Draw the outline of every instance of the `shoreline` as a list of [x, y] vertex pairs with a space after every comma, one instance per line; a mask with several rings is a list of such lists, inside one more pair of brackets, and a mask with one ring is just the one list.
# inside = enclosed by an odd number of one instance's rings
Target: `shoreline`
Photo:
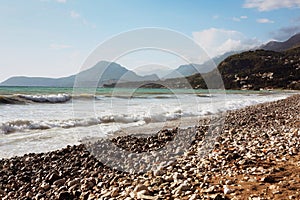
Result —
[[[122, 128], [122, 129], [112, 133], [108, 134], [108, 138], [112, 138], [122, 136], [126, 136], [131, 135], [135, 136], [142, 135], [146, 136], [155, 134], [162, 130], [168, 129], [171, 130], [175, 128], [187, 129], [198, 125], [199, 121], [199, 120], [209, 118], [218, 114], [213, 114], [215, 115], [192, 116], [188, 117], [182, 117], [178, 119], [162, 122], [147, 123], [143, 125], [139, 126], [135, 126], [126, 128]], [[142, 134], [140, 133], [143, 132]]]
[[0, 198], [11, 199], [24, 197], [28, 198], [63, 199], [73, 198], [90, 199], [104, 198], [129, 199], [204, 199], [231, 199], [266, 198], [279, 199], [286, 198], [295, 199], [300, 198], [300, 194], [295, 192], [300, 190], [299, 178], [300, 166], [300, 156], [298, 150], [300, 143], [299, 139], [300, 133], [300, 95], [296, 94], [285, 99], [256, 105], [227, 112], [222, 131], [214, 139], [211, 149], [203, 155], [199, 156], [205, 143], [210, 145], [206, 139], [208, 135], [208, 119], [201, 119], [199, 125], [190, 131], [177, 129], [163, 130], [147, 138], [139, 138], [134, 135], [125, 135], [116, 137], [113, 142], [117, 146], [132, 152], [150, 152], [161, 148], [170, 142], [178, 133], [184, 139], [183, 134], [191, 133], [195, 136], [187, 150], [181, 153], [176, 154], [176, 159], [168, 165], [156, 166], [155, 171], [146, 171], [141, 174], [133, 174], [112, 169], [104, 165], [91, 154], [84, 145], [70, 146], [66, 148], [46, 153], [34, 154], [34, 153], [8, 159], [0, 159]]

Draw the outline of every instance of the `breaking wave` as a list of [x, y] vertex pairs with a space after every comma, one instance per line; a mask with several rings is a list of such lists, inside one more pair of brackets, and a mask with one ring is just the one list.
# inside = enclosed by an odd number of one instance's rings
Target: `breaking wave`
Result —
[[138, 122], [149, 123], [160, 122], [164, 122], [178, 119], [183, 116], [182, 110], [176, 110], [173, 112], [169, 112], [145, 116], [127, 115], [121, 114], [123, 115], [110, 115], [94, 118], [79, 119], [57, 120], [42, 121], [22, 120], [16, 120], [7, 122], [0, 124], [0, 134], [8, 134], [16, 132], [20, 132], [34, 130], [43, 130], [55, 128], [61, 128], [66, 129], [78, 127], [87, 127], [102, 124], [115, 123], [119, 123], [128, 124]]
[[63, 103], [68, 101], [71, 100], [71, 96], [67, 94], [58, 94], [56, 95], [18, 95], [19, 99], [20, 98], [34, 102], [41, 103]]
[[71, 96], [67, 94], [43, 95], [27, 95], [18, 94], [14, 95], [4, 95], [0, 96], [0, 104], [18, 104], [37, 103], [64, 103], [69, 101], [70, 99], [71, 101]]
[[127, 95], [98, 95], [82, 94], [78, 95], [62, 94], [39, 95], [30, 95], [17, 94], [13, 95], [0, 95], [0, 104], [20, 104], [41, 103], [65, 103], [71, 100], [71, 99], [80, 100], [102, 100], [105, 98], [109, 98], [130, 99], [169, 99], [176, 98], [175, 96], [171, 95], [159, 95], [147, 96], [131, 95], [133, 96]]

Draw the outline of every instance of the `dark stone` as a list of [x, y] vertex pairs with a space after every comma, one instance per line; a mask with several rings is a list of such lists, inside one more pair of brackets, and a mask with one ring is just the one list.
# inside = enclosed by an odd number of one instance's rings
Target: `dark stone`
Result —
[[61, 200], [69, 200], [74, 199], [73, 195], [66, 191], [63, 191], [59, 194], [58, 199]]
[[267, 177], [263, 178], [263, 182], [270, 183], [276, 183], [277, 182], [275, 178], [271, 176], [265, 176]]
[[88, 192], [84, 192], [85, 193], [82, 193], [81, 197], [83, 198], [81, 199], [87, 200], [89, 197], [90, 193]]
[[25, 175], [21, 177], [20, 180], [24, 182], [31, 182], [31, 177], [27, 175]]
[[229, 200], [229, 198], [227, 198], [227, 197], [220, 194], [219, 194], [213, 199], [216, 200]]
[[47, 177], [47, 181], [51, 182], [52, 183], [59, 179], [61, 177], [57, 174], [59, 173], [53, 172]]

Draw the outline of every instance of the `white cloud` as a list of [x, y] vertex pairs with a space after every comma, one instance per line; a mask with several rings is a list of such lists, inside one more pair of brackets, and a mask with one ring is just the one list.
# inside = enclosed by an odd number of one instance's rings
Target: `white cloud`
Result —
[[61, 3], [65, 3], [68, 1], [66, 0], [39, 0], [42, 2], [54, 2]]
[[241, 22], [239, 21], [244, 20], [248, 18], [247, 16], [241, 16], [239, 17], [233, 17], [232, 20], [237, 22]]
[[295, 7], [299, 8], [300, 6], [300, 0], [246, 0], [244, 4], [244, 8], [254, 8], [259, 10], [260, 11], [268, 11], [283, 8], [291, 8]]
[[220, 16], [218, 15], [214, 15], [212, 18], [216, 20], [217, 18], [218, 20]]
[[50, 48], [53, 49], [58, 50], [72, 48], [72, 46], [63, 44], [50, 44]]
[[94, 29], [96, 28], [96, 25], [87, 21], [86, 19], [77, 12], [73, 10], [70, 11], [70, 16], [71, 18], [79, 20], [80, 22], [86, 26], [88, 26]]
[[75, 18], [74, 19], [82, 17], [80, 15], [80, 14], [73, 10], [69, 12], [71, 13], [70, 14], [71, 18]]
[[254, 39], [250, 39], [246, 37], [240, 32], [233, 30], [218, 29], [214, 28], [209, 29], [198, 32], [193, 32], [193, 37], [196, 42], [207, 52], [210, 57], [214, 57], [220, 55], [221, 55], [227, 52], [234, 51], [245, 50], [253, 48], [259, 45], [260, 43], [258, 40]]
[[262, 18], [255, 20], [259, 23], [273, 23], [275, 22], [271, 20], [266, 18]]
[[240, 18], [234, 17], [233, 16], [232, 20], [238, 22], [242, 21], [241, 20]]

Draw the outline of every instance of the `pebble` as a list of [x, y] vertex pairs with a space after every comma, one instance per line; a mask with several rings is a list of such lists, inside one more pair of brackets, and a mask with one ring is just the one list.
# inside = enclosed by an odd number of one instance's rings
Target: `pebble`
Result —
[[73, 197], [70, 193], [66, 191], [63, 191], [58, 195], [58, 199], [61, 200], [69, 200], [73, 199]]
[[161, 176], [165, 174], [165, 171], [161, 169], [156, 170], [154, 172], [154, 176]]
[[5, 193], [6, 192], [2, 189], [0, 189], [0, 195], [4, 195]]
[[48, 190], [50, 188], [50, 184], [45, 182], [43, 182], [41, 186], [42, 189], [44, 190]]
[[138, 192], [136, 196], [138, 199], [153, 200], [155, 200], [159, 198], [157, 197], [146, 195], [140, 192]]
[[51, 182], [53, 182], [59, 179], [60, 177], [57, 172], [54, 172], [50, 174], [48, 178], [46, 177], [47, 180]]
[[25, 197], [30, 198], [34, 197], [33, 196], [33, 193], [30, 191], [28, 191], [25, 195]]
[[53, 186], [54, 185], [58, 187], [65, 184], [65, 178], [64, 178], [57, 180], [53, 182]]
[[119, 188], [113, 188], [113, 190], [111, 192], [110, 196], [113, 197], [117, 197], [119, 193]]
[[79, 182], [80, 182], [78, 178], [73, 180], [72, 180], [67, 183], [67, 186], [70, 187], [74, 185], [79, 184]]
[[275, 183], [276, 181], [274, 177], [270, 176], [265, 176], [267, 177], [263, 177], [261, 180], [262, 182], [271, 183]]
[[233, 191], [226, 185], [223, 186], [224, 193], [225, 195], [228, 194], [232, 193]]
[[136, 192], [144, 191], [148, 191], [148, 187], [144, 185], [140, 184], [136, 186], [134, 190]]

